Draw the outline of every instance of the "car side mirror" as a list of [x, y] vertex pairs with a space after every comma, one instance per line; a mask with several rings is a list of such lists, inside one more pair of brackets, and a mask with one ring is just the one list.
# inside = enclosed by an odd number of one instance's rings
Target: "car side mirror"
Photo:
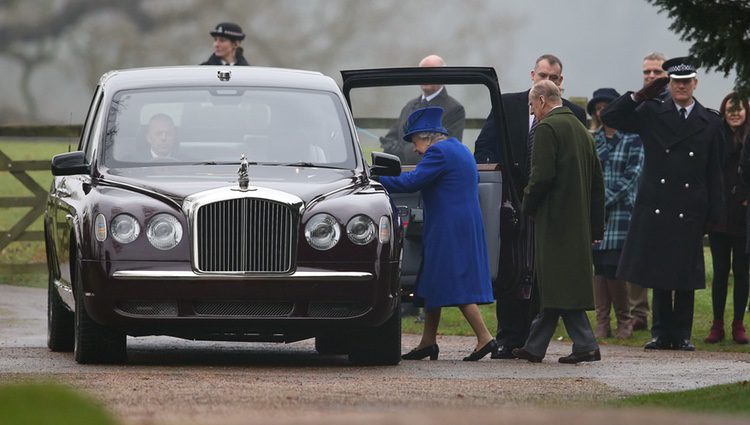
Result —
[[401, 173], [401, 165], [400, 160], [397, 156], [390, 154], [379, 152], [371, 152], [372, 164], [370, 168], [371, 175], [382, 176], [399, 176]]
[[51, 161], [51, 171], [54, 176], [59, 176], [83, 174], [90, 174], [90, 166], [86, 162], [85, 154], [83, 150], [55, 155]]

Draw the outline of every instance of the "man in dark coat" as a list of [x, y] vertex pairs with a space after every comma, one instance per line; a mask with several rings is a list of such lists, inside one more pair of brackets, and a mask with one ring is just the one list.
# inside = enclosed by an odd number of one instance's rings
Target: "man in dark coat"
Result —
[[[529, 90], [521, 92], [502, 94], [503, 108], [508, 128], [507, 136], [500, 125], [496, 125], [492, 112], [488, 117], [475, 143], [475, 160], [479, 163], [499, 162], [509, 167], [513, 175], [517, 193], [522, 196], [522, 192], [529, 179], [529, 132], [534, 118], [529, 108]], [[539, 310], [530, 296], [530, 288], [520, 289], [517, 282], [510, 282], [502, 278], [498, 279], [496, 312], [498, 321], [497, 340], [501, 348], [492, 357], [503, 359], [514, 358], [512, 350], [523, 345], [528, 335], [531, 321]], [[563, 81], [561, 60], [554, 55], [544, 54], [536, 60], [534, 68], [530, 73], [532, 84], [548, 79], [561, 88]], [[562, 105], [569, 109], [581, 123], [586, 124], [586, 113], [582, 108], [562, 98]], [[502, 158], [501, 147], [508, 143], [513, 156], [512, 161]]]
[[[694, 290], [705, 288], [704, 262], [702, 240], [707, 225], [719, 219], [722, 206], [722, 174], [720, 160], [722, 137], [722, 123], [718, 115], [709, 111], [692, 97], [697, 84], [696, 71], [689, 58], [674, 58], [662, 64], [669, 76], [655, 80], [636, 93], [629, 92], [614, 101], [601, 113], [604, 124], [626, 131], [638, 133], [643, 141], [645, 160], [629, 232], [626, 239], [617, 273], [619, 278], [653, 290], [653, 313], [652, 340], [645, 349], [675, 349], [691, 351], [696, 348], [690, 341], [693, 317]], [[668, 83], [671, 97], [664, 101], [655, 99]]]
[[604, 231], [604, 184], [601, 166], [592, 136], [568, 108], [562, 106], [560, 89], [550, 81], [541, 81], [532, 88], [529, 95], [529, 101], [538, 120], [532, 152], [530, 182], [524, 190], [523, 212], [533, 218], [535, 224], [534, 241], [536, 255], [534, 269], [540, 293], [541, 311], [532, 322], [528, 338], [523, 348], [516, 348], [512, 352], [516, 357], [539, 363], [543, 358], [561, 316], [573, 343], [572, 353], [559, 359], [559, 363], [575, 363], [601, 360], [599, 348], [585, 311], [594, 309], [592, 281], [592, 242], [602, 239]]
[[216, 65], [239, 66], [249, 66], [248, 61], [244, 58], [243, 49], [240, 45], [241, 41], [246, 37], [240, 26], [234, 23], [228, 22], [224, 22], [218, 24], [214, 30], [209, 32], [214, 39], [213, 46], [214, 53], [204, 62], [200, 65]]
[[[404, 125], [411, 113], [420, 108], [431, 106], [440, 106], [444, 111], [442, 124], [448, 130], [448, 136], [461, 141], [465, 124], [465, 111], [463, 105], [448, 94], [446, 88], [441, 85], [421, 85], [422, 95], [409, 101], [402, 109], [399, 118], [393, 125], [385, 136], [381, 137], [380, 141], [384, 152], [398, 156], [403, 164], [416, 164], [421, 160], [421, 156], [414, 152], [412, 144], [404, 142]], [[436, 55], [429, 55], [420, 61], [419, 67], [441, 67], [446, 65], [443, 59]]]

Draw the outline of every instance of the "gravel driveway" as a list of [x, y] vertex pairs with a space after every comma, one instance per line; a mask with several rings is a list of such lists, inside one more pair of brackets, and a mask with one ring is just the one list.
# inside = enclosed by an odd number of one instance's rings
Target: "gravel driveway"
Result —
[[[406, 361], [395, 367], [351, 367], [344, 356], [318, 356], [310, 340], [287, 345], [267, 344], [196, 342], [163, 337], [128, 338], [128, 363], [121, 366], [77, 366], [70, 354], [49, 352], [45, 345], [46, 319], [46, 290], [0, 285], [0, 382], [27, 380], [50, 380], [72, 385], [101, 400], [126, 423], [139, 424], [159, 423], [234, 424], [246, 423], [299, 424], [328, 423], [454, 424], [465, 421], [521, 424], [578, 423], [631, 424], [640, 420], [683, 424], [714, 423], [719, 424], [748, 423], [739, 419], [709, 417], [693, 414], [587, 408], [607, 400], [637, 393], [680, 390], [750, 379], [750, 353], [646, 352], [641, 349], [610, 346], [602, 347], [603, 362], [575, 365], [558, 365], [556, 358], [569, 353], [570, 344], [554, 342], [542, 365], [518, 360], [488, 360], [470, 364], [460, 360], [474, 344], [471, 337], [442, 337], [439, 341], [441, 352], [439, 361]], [[415, 346], [419, 337], [405, 334], [404, 347]]]

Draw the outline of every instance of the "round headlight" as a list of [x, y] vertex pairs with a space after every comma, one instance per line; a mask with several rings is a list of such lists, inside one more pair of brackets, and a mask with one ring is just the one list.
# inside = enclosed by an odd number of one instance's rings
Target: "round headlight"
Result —
[[363, 215], [357, 215], [349, 221], [346, 227], [348, 237], [354, 244], [361, 245], [365, 245], [371, 242], [376, 237], [376, 226], [372, 219]]
[[140, 226], [137, 220], [133, 217], [127, 214], [119, 214], [112, 219], [111, 224], [111, 233], [114, 239], [119, 243], [126, 244], [134, 241], [140, 235]]
[[156, 248], [162, 250], [168, 250], [174, 248], [181, 240], [183, 231], [180, 223], [175, 217], [169, 214], [163, 213], [152, 217], [147, 226], [146, 235], [150, 243]]
[[322, 213], [314, 216], [308, 221], [305, 227], [305, 237], [310, 245], [317, 250], [327, 250], [335, 246], [339, 239], [340, 235], [340, 228], [338, 223], [334, 217], [328, 214]]

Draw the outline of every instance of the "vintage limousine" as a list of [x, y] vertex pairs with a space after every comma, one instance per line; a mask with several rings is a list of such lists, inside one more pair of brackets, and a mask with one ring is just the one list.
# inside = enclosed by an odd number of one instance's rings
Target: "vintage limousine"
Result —
[[[372, 153], [372, 166], [366, 164], [347, 99], [332, 79], [316, 72], [268, 68], [203, 66], [150, 68], [115, 71], [104, 74], [96, 88], [76, 151], [55, 156], [51, 165], [53, 177], [44, 222], [49, 273], [48, 316], [48, 347], [54, 351], [72, 351], [78, 363], [118, 363], [126, 360], [126, 336], [167, 335], [189, 339], [291, 342], [312, 338], [319, 353], [346, 354], [356, 364], [398, 364], [401, 350], [400, 284], [403, 232], [396, 205], [372, 175], [399, 175], [400, 160], [384, 153]], [[346, 78], [367, 85], [371, 75], [355, 72]]]

